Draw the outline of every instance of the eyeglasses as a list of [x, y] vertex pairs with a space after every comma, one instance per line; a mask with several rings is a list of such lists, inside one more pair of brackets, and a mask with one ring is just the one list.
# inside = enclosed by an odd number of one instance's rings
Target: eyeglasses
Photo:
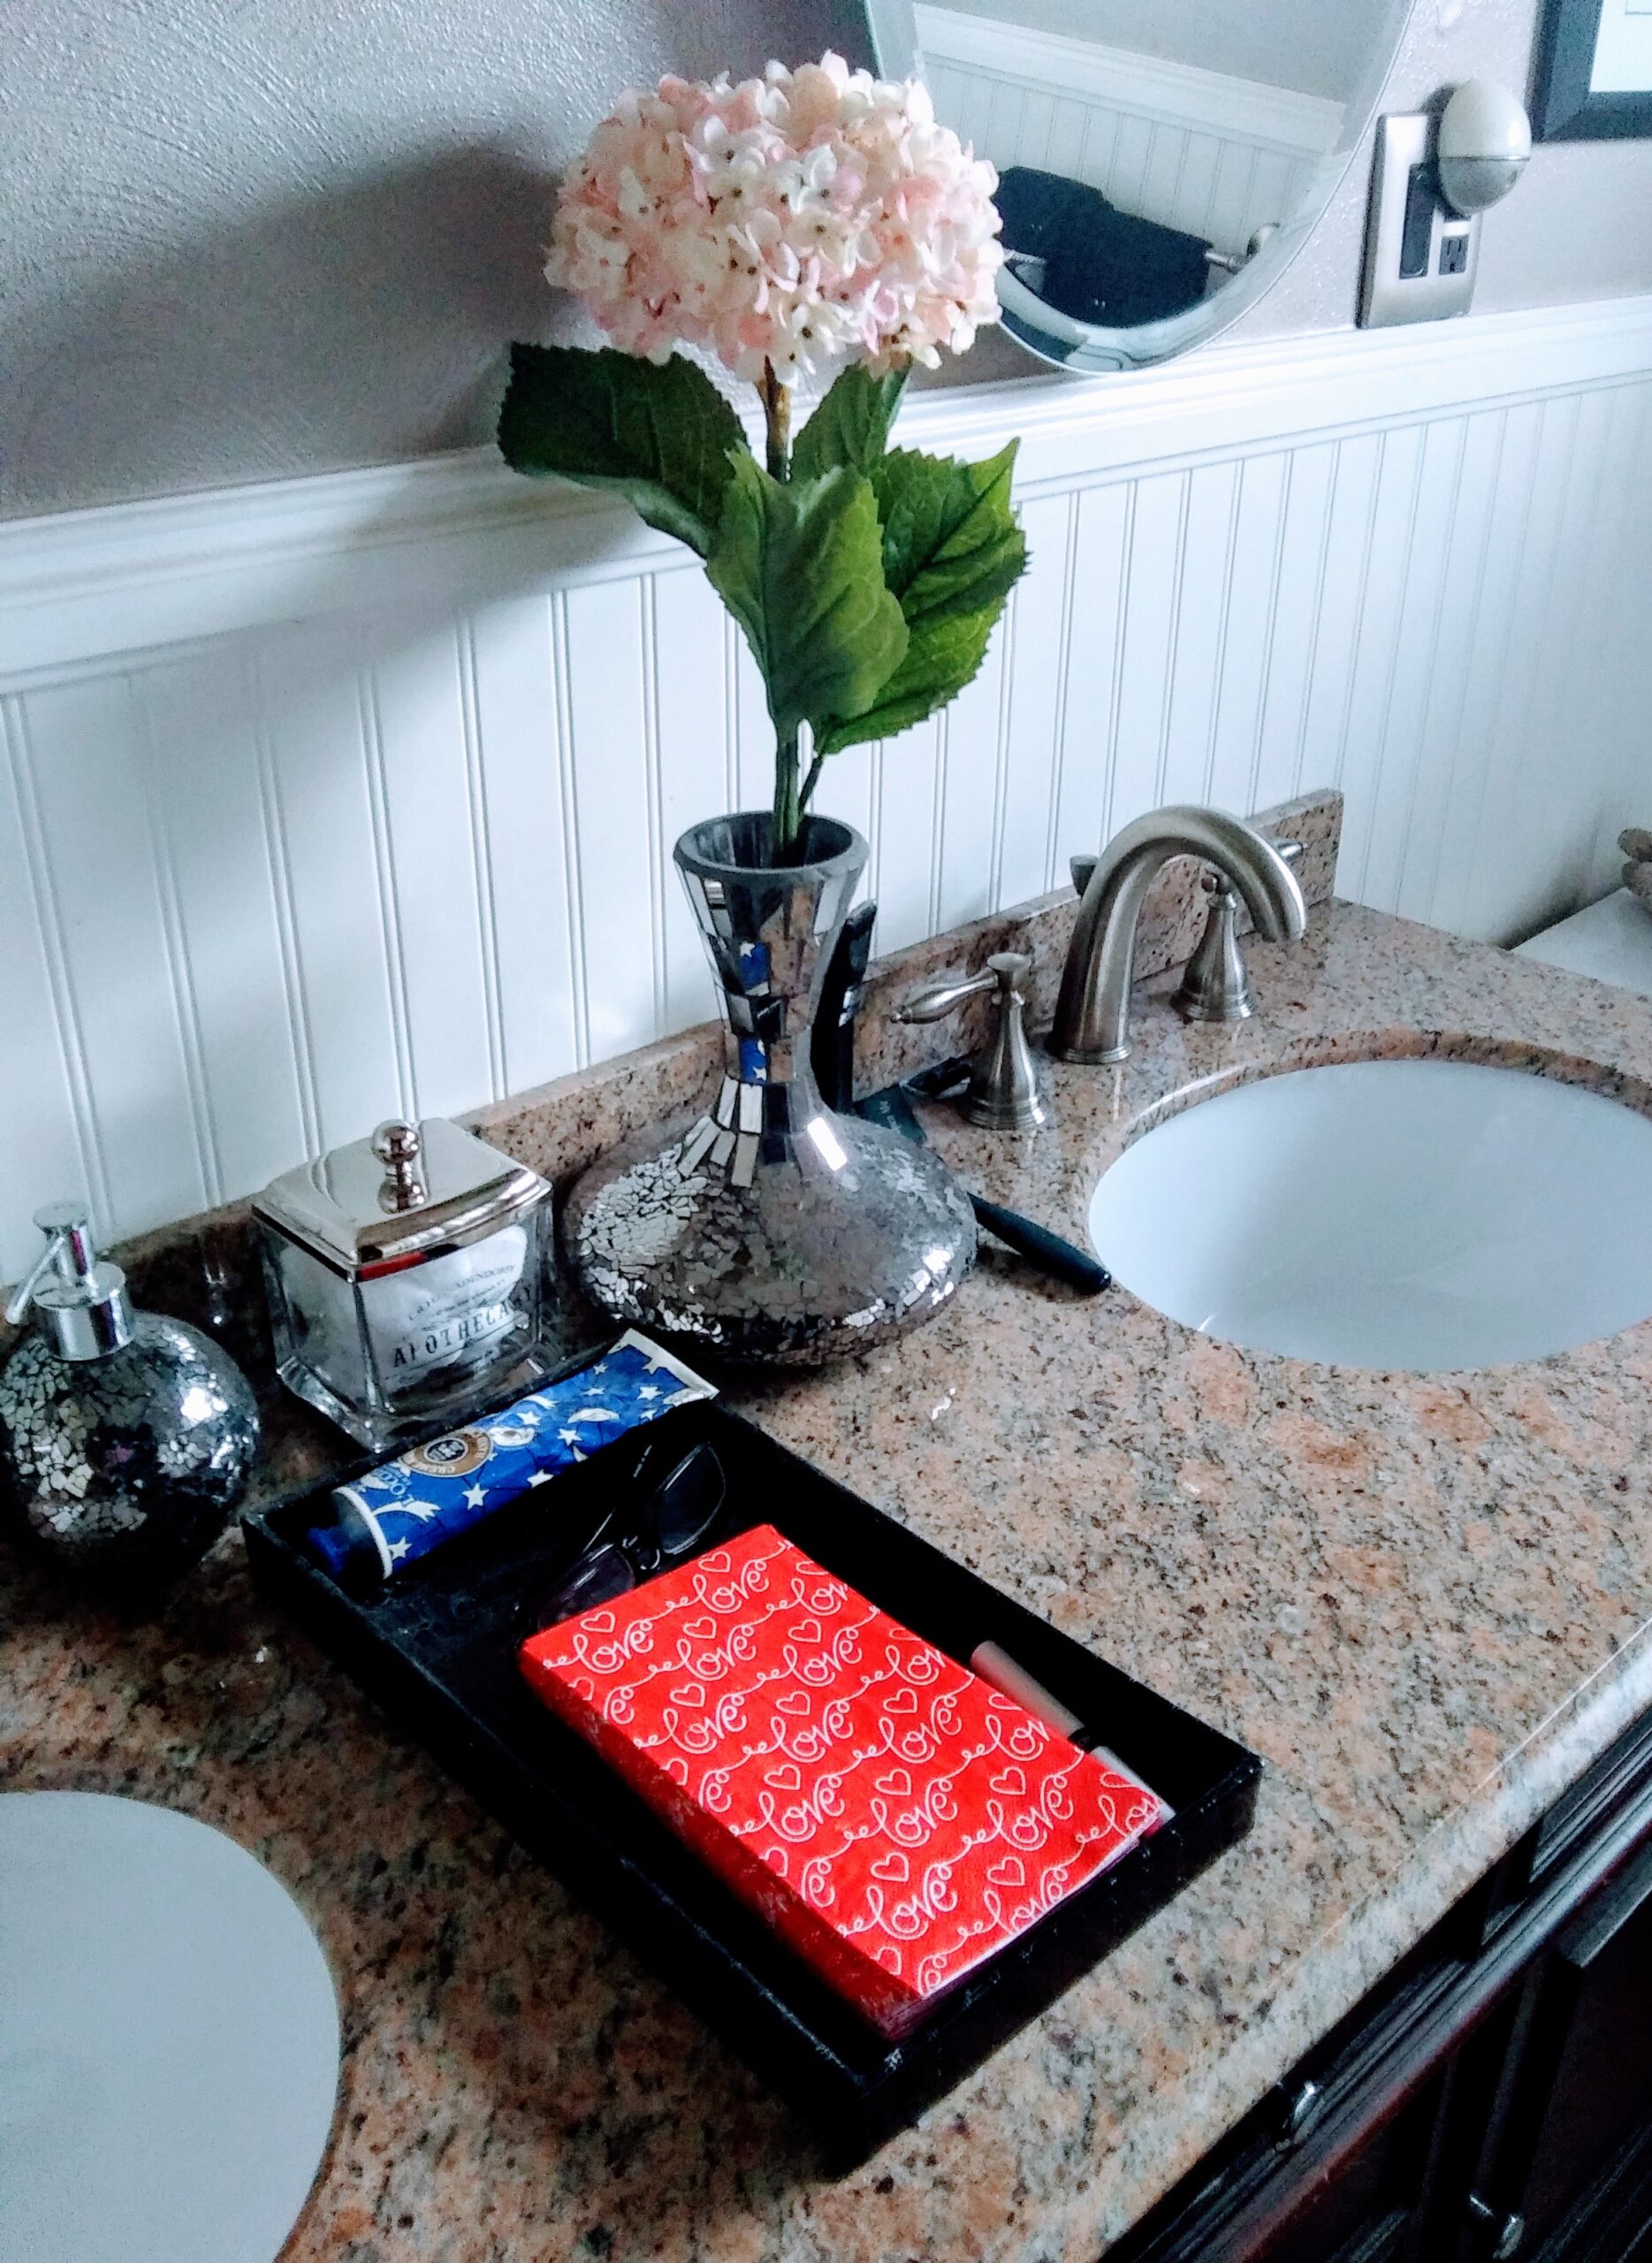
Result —
[[611, 1502], [596, 1514], [560, 1575], [543, 1596], [537, 1612], [541, 1626], [553, 1625], [612, 1600], [692, 1553], [709, 1533], [725, 1505], [726, 1478], [714, 1450], [705, 1443], [697, 1444], [657, 1477], [666, 1459], [662, 1440], [659, 1450], [646, 1444], [632, 1481], [630, 1504]]

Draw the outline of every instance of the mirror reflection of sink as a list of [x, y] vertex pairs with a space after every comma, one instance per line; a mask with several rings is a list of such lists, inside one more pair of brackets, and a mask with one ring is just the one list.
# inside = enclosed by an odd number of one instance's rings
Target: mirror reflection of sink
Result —
[[1224, 1341], [1267, 1352], [1360, 1368], [1427, 1371], [1483, 1368], [1537, 1359], [1610, 1336], [1652, 1314], [1652, 1120], [1602, 1093], [1521, 1071], [1450, 1061], [1397, 1059], [1323, 1066], [1270, 1076], [1189, 1107], [1140, 1137], [1100, 1178], [1088, 1214], [1092, 1241], [1122, 1284], [1166, 1315]]

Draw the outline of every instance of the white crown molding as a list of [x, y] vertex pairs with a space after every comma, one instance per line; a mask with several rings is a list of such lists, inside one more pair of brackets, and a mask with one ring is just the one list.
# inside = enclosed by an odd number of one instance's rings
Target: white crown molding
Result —
[[1321, 156], [1336, 145], [1343, 122], [1343, 103], [1151, 56], [917, 0], [917, 42], [925, 63], [942, 62], [1048, 95], [1068, 96], [1231, 141], [1255, 141], [1290, 155]]
[[[630, 575], [643, 564], [692, 566], [692, 555], [606, 498], [556, 482], [529, 482], [508, 473], [488, 447], [396, 465], [316, 475], [0, 522], [0, 687], [118, 656], [340, 613], [430, 608], [444, 613], [487, 594]], [[1161, 368], [1086, 380], [1047, 377], [916, 392], [902, 414], [902, 441], [974, 456], [1021, 438], [1016, 491], [1025, 499], [1221, 453], [1437, 416], [1474, 404], [1529, 398], [1652, 373], [1652, 297], [1467, 318], [1424, 329], [1336, 332], [1207, 348]]]

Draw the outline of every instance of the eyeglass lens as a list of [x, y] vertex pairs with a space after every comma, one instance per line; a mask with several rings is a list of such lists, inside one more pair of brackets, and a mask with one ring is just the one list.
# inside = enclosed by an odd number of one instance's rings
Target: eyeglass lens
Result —
[[618, 1597], [636, 1585], [636, 1573], [626, 1554], [612, 1543], [594, 1547], [549, 1594], [541, 1608], [546, 1624], [556, 1624]]
[[[615, 1533], [618, 1516], [611, 1511], [586, 1551], [545, 1596], [540, 1609], [542, 1623], [552, 1626], [616, 1597], [668, 1563], [688, 1556], [709, 1532], [724, 1505], [727, 1488], [721, 1466], [712, 1448], [703, 1443], [691, 1449], [648, 1494], [635, 1518]], [[651, 1458], [645, 1453], [637, 1469], [639, 1478], [647, 1474]]]
[[724, 1505], [727, 1488], [720, 1462], [711, 1446], [701, 1443], [682, 1458], [655, 1489], [644, 1512], [649, 1537], [655, 1542], [660, 1560], [669, 1561], [689, 1553], [709, 1531]]

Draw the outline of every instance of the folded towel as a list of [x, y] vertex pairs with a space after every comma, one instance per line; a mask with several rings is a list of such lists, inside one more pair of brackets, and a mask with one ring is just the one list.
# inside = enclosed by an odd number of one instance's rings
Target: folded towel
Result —
[[1002, 175], [997, 197], [1006, 252], [1038, 258], [1045, 263], [1040, 295], [1048, 305], [1072, 317], [1112, 327], [1132, 327], [1183, 311], [1204, 299], [1208, 281], [1207, 244], [1198, 237], [1121, 212], [1095, 187], [1032, 168], [1014, 166]]

